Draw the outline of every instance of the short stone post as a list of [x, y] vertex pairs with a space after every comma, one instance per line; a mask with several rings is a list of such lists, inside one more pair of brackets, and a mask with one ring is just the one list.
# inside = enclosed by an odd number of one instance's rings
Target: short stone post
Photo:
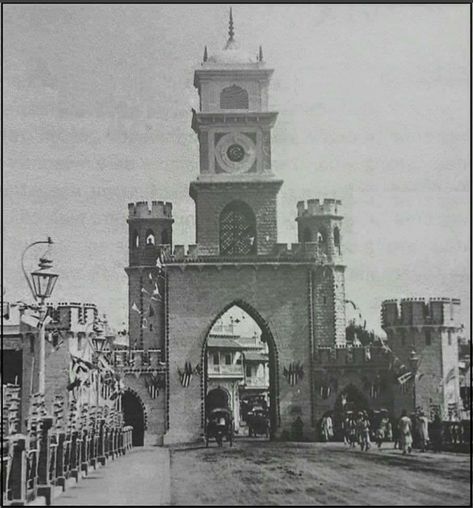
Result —
[[10, 492], [10, 505], [22, 506], [26, 505], [27, 499], [27, 454], [26, 450], [27, 444], [27, 438], [23, 435], [20, 434], [9, 437], [9, 445], [12, 455], [10, 474], [8, 479], [7, 488]]
[[38, 496], [44, 496], [46, 500], [46, 504], [50, 506], [52, 499], [52, 486], [50, 480], [50, 465], [51, 455], [50, 430], [53, 424], [53, 417], [43, 417], [42, 421], [39, 452], [38, 469], [38, 487], [37, 492]]
[[80, 449], [78, 437], [78, 432], [73, 430], [71, 438], [70, 467], [70, 471], [71, 477], [75, 478], [78, 483], [79, 480], [78, 457], [80, 456], [79, 453]]
[[63, 492], [66, 487], [66, 473], [65, 469], [66, 449], [66, 436], [64, 432], [60, 432], [57, 436], [56, 464], [56, 476], [55, 485], [62, 487]]
[[88, 464], [89, 466], [88, 457], [89, 442], [88, 437], [88, 430], [84, 429], [82, 433], [81, 462], [81, 471], [84, 471], [87, 476], [88, 473]]
[[99, 426], [98, 445], [98, 461], [103, 467], [106, 463], [105, 437], [105, 419], [101, 418]]

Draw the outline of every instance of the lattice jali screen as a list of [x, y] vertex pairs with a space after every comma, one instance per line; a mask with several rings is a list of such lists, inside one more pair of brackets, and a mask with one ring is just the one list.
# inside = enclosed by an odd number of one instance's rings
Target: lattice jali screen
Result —
[[250, 255], [256, 253], [256, 237], [255, 218], [251, 209], [245, 204], [241, 202], [234, 202], [227, 206], [223, 211], [220, 217], [220, 255]]

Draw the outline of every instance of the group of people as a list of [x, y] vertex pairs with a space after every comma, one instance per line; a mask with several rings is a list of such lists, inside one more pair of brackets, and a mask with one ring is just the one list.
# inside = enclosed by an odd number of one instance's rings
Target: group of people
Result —
[[[360, 446], [362, 451], [368, 451], [372, 445], [372, 440], [380, 449], [384, 442], [394, 442], [394, 448], [399, 448], [403, 454], [411, 454], [414, 442], [419, 451], [425, 452], [430, 442], [434, 452], [440, 451], [442, 442], [442, 423], [438, 414], [431, 423], [423, 411], [419, 410], [409, 416], [405, 410], [397, 421], [389, 417], [388, 410], [382, 410], [371, 418], [366, 410], [346, 412], [341, 423], [344, 443], [351, 447]], [[321, 420], [321, 441], [331, 441], [334, 437], [334, 427], [331, 414], [327, 413]]]

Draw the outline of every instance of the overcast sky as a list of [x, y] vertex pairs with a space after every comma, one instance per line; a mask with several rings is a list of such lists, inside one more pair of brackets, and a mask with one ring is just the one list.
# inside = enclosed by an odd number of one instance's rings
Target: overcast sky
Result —
[[[255, 54], [262, 43], [267, 65], [275, 69], [270, 92], [270, 108], [280, 112], [272, 138], [273, 169], [285, 182], [279, 196], [279, 242], [297, 242], [295, 217], [297, 200], [328, 197], [343, 199], [345, 217], [342, 242], [346, 265], [346, 296], [358, 304], [370, 327], [378, 330], [381, 300], [406, 296], [451, 296], [462, 298], [464, 323], [469, 328], [469, 5], [237, 5], [233, 8], [236, 36], [242, 46]], [[51, 235], [57, 243], [53, 252], [60, 277], [53, 300], [95, 302], [117, 327], [127, 319], [127, 278], [124, 269], [128, 261], [127, 202], [141, 200], [165, 200], [174, 202], [175, 243], [194, 243], [194, 205], [188, 194], [188, 183], [198, 175], [198, 142], [191, 128], [191, 108], [199, 106], [192, 72], [201, 65], [204, 44], [212, 51], [222, 49], [227, 37], [228, 5], [4, 5], [4, 284], [8, 300], [29, 296], [20, 268], [20, 253], [28, 243]]]

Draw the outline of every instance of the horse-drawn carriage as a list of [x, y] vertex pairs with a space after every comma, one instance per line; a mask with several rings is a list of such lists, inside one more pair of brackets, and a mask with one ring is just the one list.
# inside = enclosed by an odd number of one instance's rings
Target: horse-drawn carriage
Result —
[[206, 433], [205, 434], [206, 447], [209, 447], [209, 440], [213, 438], [215, 439], [219, 447], [223, 446], [223, 439], [226, 438], [226, 441], [233, 445], [233, 416], [230, 410], [226, 408], [214, 408], [209, 413], [207, 417]]
[[254, 406], [250, 412], [248, 412], [247, 419], [249, 437], [260, 435], [264, 435], [269, 438], [270, 427], [269, 420], [267, 412], [264, 408], [259, 406]]

